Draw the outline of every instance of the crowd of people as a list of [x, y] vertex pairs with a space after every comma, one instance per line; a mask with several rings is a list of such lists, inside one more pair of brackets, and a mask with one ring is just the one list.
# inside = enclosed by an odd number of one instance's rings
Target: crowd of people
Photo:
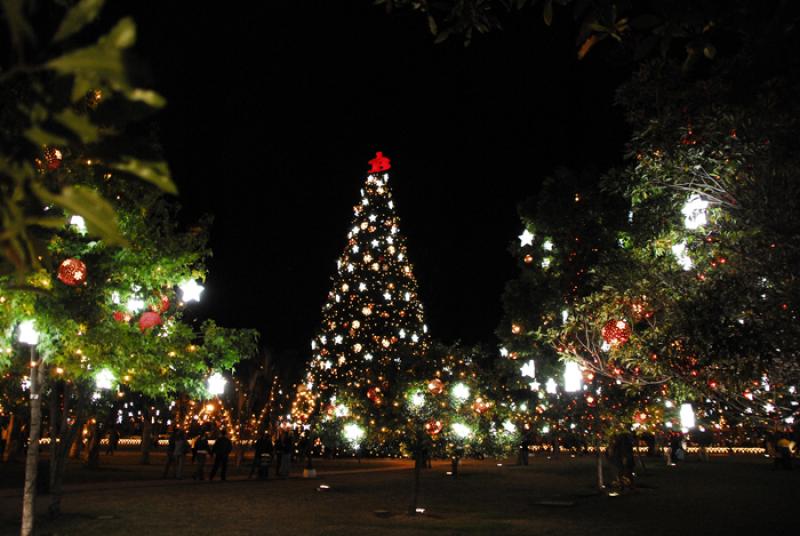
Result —
[[[225, 481], [227, 477], [228, 460], [233, 449], [233, 443], [224, 429], [217, 432], [212, 441], [207, 430], [201, 430], [197, 436], [190, 440], [183, 430], [175, 429], [169, 437], [166, 454], [166, 461], [163, 472], [162, 478], [172, 477], [178, 479], [183, 479], [187, 456], [191, 454], [190, 462], [193, 466], [191, 477], [195, 480], [205, 480], [207, 475], [209, 481], [213, 481], [219, 472], [220, 480]], [[268, 478], [273, 464], [275, 475], [280, 478], [288, 478], [294, 447], [294, 440], [290, 431], [283, 431], [274, 439], [264, 431], [253, 444], [254, 455], [248, 479], [255, 475], [262, 480]], [[206, 473], [206, 465], [211, 458], [212, 461], [210, 472]]]

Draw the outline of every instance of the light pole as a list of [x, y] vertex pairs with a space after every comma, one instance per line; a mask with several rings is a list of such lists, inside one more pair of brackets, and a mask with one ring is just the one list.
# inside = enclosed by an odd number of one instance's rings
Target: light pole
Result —
[[40, 340], [33, 319], [21, 322], [18, 328], [18, 342], [30, 346], [30, 388], [29, 386], [31, 412], [28, 443], [26, 458], [25, 480], [23, 498], [23, 509], [21, 535], [26, 536], [33, 534], [34, 522], [36, 487], [38, 468], [39, 442], [41, 434], [41, 400], [40, 396], [41, 384], [44, 379], [44, 366], [36, 350], [36, 346]]

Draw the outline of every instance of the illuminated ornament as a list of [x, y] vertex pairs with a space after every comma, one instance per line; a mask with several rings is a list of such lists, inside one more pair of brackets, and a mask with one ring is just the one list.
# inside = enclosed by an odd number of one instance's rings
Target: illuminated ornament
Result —
[[534, 258], [532, 255], [528, 254], [523, 258], [523, 260], [526, 264], [530, 264], [533, 262]]
[[141, 314], [139, 321], [139, 327], [141, 332], [145, 332], [146, 330], [162, 324], [161, 316], [157, 313], [152, 311], [147, 311]]
[[543, 244], [543, 249], [546, 251], [552, 251], [553, 247], [553, 242], [548, 239], [549, 240], [545, 240]]
[[442, 421], [434, 419], [430, 419], [424, 426], [426, 431], [429, 435], [434, 436], [438, 435], [443, 429], [443, 425]]
[[552, 259], [548, 257], [545, 257], [541, 262], [541, 266], [543, 269], [547, 269], [551, 265]]
[[631, 333], [630, 325], [624, 320], [620, 319], [612, 319], [605, 324], [601, 332], [603, 340], [612, 347], [624, 344], [629, 340]]
[[367, 353], [364, 355], [364, 359], [367, 361], [371, 361], [373, 359], [373, 355], [371, 353]]
[[690, 429], [695, 427], [695, 416], [693, 408], [690, 403], [683, 403], [680, 408], [680, 413], [681, 427], [685, 429]]
[[360, 283], [359, 284], [359, 291], [364, 291], [367, 289], [367, 285], [363, 282], [362, 282]]
[[362, 308], [362, 311], [361, 311], [364, 316], [370, 316], [372, 313], [372, 311], [370, 307], [366, 306]]
[[367, 392], [367, 398], [375, 404], [378, 405], [383, 401], [380, 395], [381, 389], [378, 387], [370, 387]]
[[481, 414], [488, 410], [490, 407], [490, 403], [486, 401], [482, 398], [478, 397], [473, 404], [472, 408], [476, 413]]
[[361, 326], [360, 321], [356, 320], [355, 319], [352, 323], [352, 327], [353, 329], [357, 329]]
[[59, 266], [57, 276], [60, 281], [69, 286], [76, 286], [80, 284], [85, 283], [87, 275], [86, 265], [78, 259], [71, 258], [63, 261]]
[[520, 325], [518, 324], [512, 324], [511, 329], [512, 334], [516, 335], [520, 334], [522, 329]]
[[684, 217], [684, 225], [687, 230], [695, 230], [707, 224], [707, 218], [706, 211], [710, 203], [697, 194], [692, 194], [688, 199], [680, 211]]
[[51, 171], [56, 170], [60, 168], [62, 164], [63, 156], [62, 152], [58, 148], [52, 147], [47, 147], [44, 152], [44, 156], [47, 169]]
[[379, 241], [376, 239], [371, 242], [371, 246], [374, 248], [377, 248], [379, 245]]
[[377, 216], [373, 214], [370, 214], [368, 218], [370, 222], [375, 222], [377, 220]]
[[694, 265], [692, 259], [688, 256], [687, 251], [687, 245], [685, 241], [682, 242], [671, 247], [671, 250], [676, 259], [677, 263], [682, 267], [684, 271], [688, 271], [692, 269]]
[[194, 301], [199, 302], [201, 294], [204, 290], [203, 286], [199, 284], [193, 279], [190, 279], [180, 284], [179, 287], [182, 292], [182, 302], [187, 303]]
[[96, 389], [109, 390], [113, 388], [113, 385], [116, 379], [115, 375], [107, 368], [104, 368], [97, 373], [95, 377]]
[[470, 427], [460, 422], [456, 422], [451, 425], [451, 429], [456, 438], [463, 440], [469, 438], [472, 434]]
[[384, 299], [388, 301], [391, 300], [391, 295], [388, 291], [383, 294]]
[[341, 344], [343, 340], [342, 336], [340, 335], [336, 335], [334, 338], [334, 343], [337, 344]]
[[557, 392], [557, 384], [553, 378], [549, 378], [546, 383], [545, 385], [545, 389], [548, 394], [556, 394]]
[[143, 309], [145, 305], [143, 300], [135, 296], [130, 298], [126, 303], [126, 307], [131, 313], [135, 313]]
[[417, 334], [415, 333], [416, 334], [412, 334], [411, 339], [413, 343], [417, 343], [419, 340], [419, 338]]
[[503, 422], [503, 430], [505, 433], [512, 434], [517, 432], [517, 428], [515, 424], [514, 424], [509, 420], [507, 420]]
[[361, 441], [365, 437], [365, 432], [363, 428], [357, 424], [351, 422], [343, 427], [343, 435], [352, 448], [358, 449]]
[[580, 391], [582, 387], [582, 373], [577, 363], [572, 361], [568, 361], [565, 366], [564, 377], [564, 391], [570, 393]]
[[451, 395], [458, 403], [466, 401], [470, 395], [470, 388], [463, 383], [459, 382], [452, 387]]
[[360, 343], [356, 343], [353, 347], [354, 352], [358, 353], [362, 350], [362, 346]]
[[77, 232], [82, 235], [85, 235], [87, 232], [87, 228], [85, 220], [82, 216], [78, 215], [73, 215], [70, 219], [70, 225], [76, 228]]
[[161, 296], [159, 299], [158, 305], [152, 307], [152, 310], [156, 310], [160, 313], [164, 313], [168, 310], [170, 305], [170, 299], [166, 296]]
[[412, 406], [416, 408], [419, 408], [423, 406], [425, 402], [424, 394], [418, 391], [413, 393], [410, 397], [410, 401]]
[[507, 349], [505, 347], [501, 347], [499, 351], [502, 358], [503, 357], [508, 357], [509, 353]]
[[524, 378], [525, 377], [535, 378], [535, 362], [531, 359], [520, 368], [521, 374]]
[[531, 391], [538, 391], [541, 385], [540, 382], [536, 381], [534, 381], [529, 383], [529, 388], [530, 386]]
[[562, 324], [566, 324], [568, 320], [569, 316], [569, 311], [566, 309], [565, 309], [561, 311]]
[[340, 405], [336, 405], [334, 409], [334, 413], [336, 417], [344, 417], [349, 416], [350, 412], [348, 408], [343, 404], [338, 404]]
[[391, 167], [390, 163], [390, 159], [384, 156], [382, 152], [378, 151], [376, 154], [375, 158], [367, 162], [371, 165], [369, 172], [370, 174], [388, 171]]
[[130, 321], [131, 317], [130, 314], [120, 311], [115, 311], [112, 316], [113, 316], [114, 320], [121, 323]]
[[520, 239], [520, 247], [528, 246], [532, 246], [532, 242], [535, 237], [535, 235], [531, 233], [525, 228], [523, 232], [518, 238]]
[[38, 344], [40, 335], [39, 334], [35, 327], [35, 320], [29, 319], [21, 322], [18, 327], [17, 339], [20, 343], [34, 346]]
[[428, 389], [433, 395], [437, 395], [442, 393], [444, 389], [444, 384], [439, 378], [435, 378], [428, 382]]
[[207, 391], [210, 395], [214, 396], [218, 396], [224, 393], [227, 380], [220, 373], [216, 372], [207, 378]]
[[401, 329], [399, 332], [399, 336], [401, 339], [405, 339], [406, 335], [406, 333], [404, 329]]

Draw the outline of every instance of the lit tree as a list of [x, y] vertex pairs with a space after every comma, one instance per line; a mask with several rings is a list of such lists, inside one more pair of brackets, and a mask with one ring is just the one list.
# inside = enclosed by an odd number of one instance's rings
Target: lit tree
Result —
[[346, 246], [338, 261], [332, 289], [323, 308], [321, 329], [311, 344], [313, 356], [297, 395], [293, 410], [296, 419], [307, 424], [313, 417], [320, 426], [319, 433], [327, 447], [335, 447], [335, 438], [344, 437], [344, 444], [357, 450], [364, 445], [371, 452], [385, 452], [392, 445], [392, 429], [384, 424], [392, 421], [392, 413], [397, 410], [395, 403], [401, 395], [397, 381], [400, 371], [423, 357], [430, 343], [417, 284], [408, 255], [405, 237], [401, 234], [389, 183], [390, 160], [377, 152], [361, 192], [348, 233]]

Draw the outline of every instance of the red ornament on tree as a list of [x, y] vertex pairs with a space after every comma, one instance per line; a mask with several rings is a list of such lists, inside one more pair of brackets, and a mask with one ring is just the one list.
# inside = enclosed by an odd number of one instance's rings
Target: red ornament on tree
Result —
[[612, 319], [606, 323], [602, 330], [602, 336], [605, 342], [611, 346], [617, 346], [627, 342], [631, 334], [631, 329], [628, 323], [622, 319], [614, 320]]
[[380, 151], [376, 153], [376, 157], [368, 162], [371, 166], [371, 168], [369, 171], [370, 174], [389, 170], [391, 166], [390, 165], [390, 159], [386, 157]]
[[435, 378], [428, 383], [428, 388], [431, 393], [435, 395], [442, 393], [444, 389], [444, 384], [439, 378]]
[[162, 324], [162, 320], [160, 315], [158, 313], [150, 311], [145, 311], [141, 316], [139, 322], [140, 331], [143, 332], [158, 325]]
[[170, 305], [169, 297], [161, 295], [159, 299], [158, 303], [151, 306], [150, 308], [151, 310], [162, 314], [168, 310]]
[[49, 170], [55, 170], [61, 167], [62, 161], [63, 156], [61, 151], [57, 148], [53, 147], [49, 147], [45, 149], [44, 155], [46, 167]]
[[369, 400], [371, 400], [374, 404], [378, 405], [383, 401], [380, 395], [381, 389], [378, 387], [371, 387], [367, 392], [367, 396]]
[[120, 311], [117, 311], [113, 313], [113, 317], [115, 321], [120, 322], [127, 322], [131, 319], [130, 315], [124, 312]]
[[57, 276], [60, 281], [69, 286], [76, 286], [85, 283], [87, 275], [86, 265], [78, 259], [71, 258], [63, 261], [59, 266]]
[[440, 420], [432, 419], [425, 424], [425, 429], [428, 434], [432, 436], [439, 434], [443, 429], [443, 424]]

